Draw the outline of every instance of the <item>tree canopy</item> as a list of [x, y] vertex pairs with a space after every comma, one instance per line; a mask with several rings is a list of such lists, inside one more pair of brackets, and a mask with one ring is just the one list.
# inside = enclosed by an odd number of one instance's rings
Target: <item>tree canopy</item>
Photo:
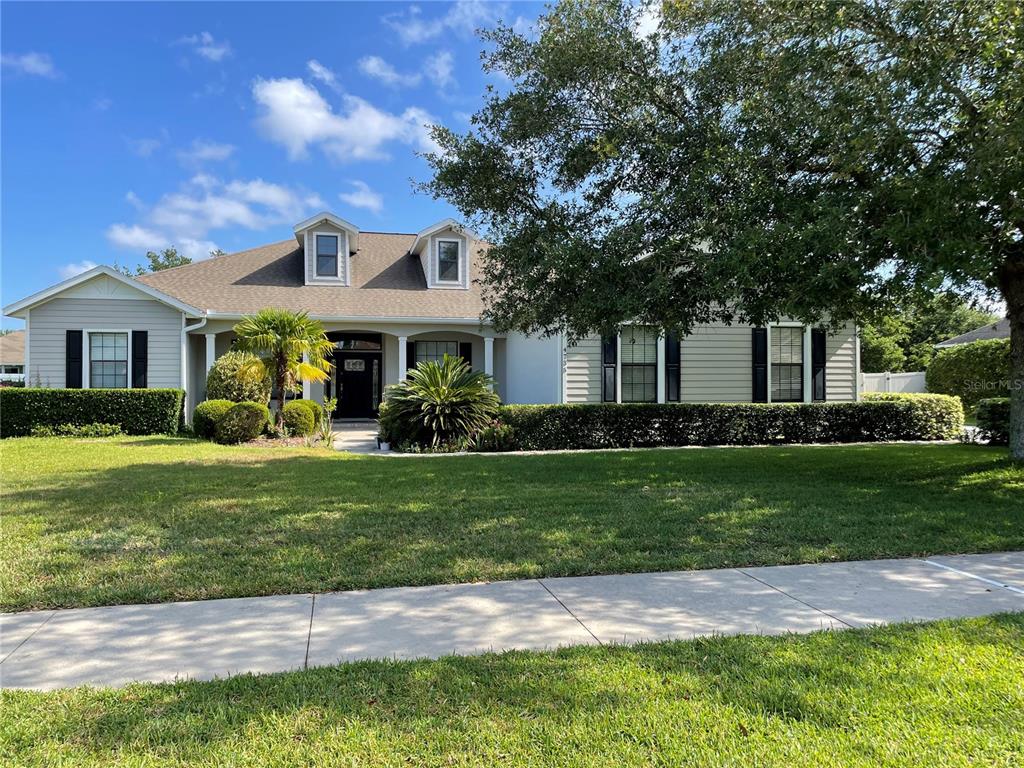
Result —
[[[785, 315], [807, 322], [859, 320], [939, 289], [967, 295], [1003, 296], [1014, 336], [1014, 375], [1024, 383], [1024, 10], [1018, 0], [892, 0], [679, 0], [663, 3], [657, 31], [642, 34], [640, 21], [654, 9], [619, 0], [562, 0], [543, 16], [530, 36], [502, 26], [489, 34], [485, 66], [510, 82], [492, 89], [464, 135], [441, 127], [434, 132], [440, 150], [429, 156], [434, 178], [424, 187], [450, 202], [494, 244], [482, 260], [487, 312], [498, 328], [587, 334], [633, 320], [686, 332], [700, 322], [737, 319], [759, 325]], [[1024, 424], [1023, 386], [1014, 394], [1017, 423]], [[1024, 457], [1024, 428], [1015, 449]]]

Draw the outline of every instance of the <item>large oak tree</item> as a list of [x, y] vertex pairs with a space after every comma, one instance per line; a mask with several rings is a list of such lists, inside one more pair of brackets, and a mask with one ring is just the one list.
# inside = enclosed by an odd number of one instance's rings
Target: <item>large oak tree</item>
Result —
[[[494, 243], [483, 262], [489, 316], [500, 328], [585, 334], [634, 320], [685, 331], [697, 323], [726, 318], [761, 324], [785, 314], [809, 322], [856, 320], [935, 289], [1003, 297], [1012, 324], [1012, 453], [1024, 459], [1024, 55], [1024, 11], [1019, 0], [868, 0], [680, 0], [651, 8], [610, 0], [564, 0], [548, 10], [529, 36], [502, 27], [485, 35], [492, 44], [484, 65], [509, 81], [490, 92], [467, 133], [435, 130], [440, 150], [429, 157], [435, 175], [425, 188], [451, 202]], [[641, 33], [652, 10], [660, 12], [656, 32]]]

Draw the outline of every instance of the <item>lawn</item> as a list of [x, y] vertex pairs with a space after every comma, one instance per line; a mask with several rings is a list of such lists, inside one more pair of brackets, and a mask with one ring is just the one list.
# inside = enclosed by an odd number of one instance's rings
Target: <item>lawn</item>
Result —
[[171, 438], [119, 438], [93, 441], [25, 438], [0, 442], [3, 520], [0, 544], [0, 605], [4, 610], [130, 603], [530, 577], [820, 561], [1024, 549], [1024, 469], [1009, 462], [1005, 449], [955, 445], [900, 445], [656, 450], [539, 456], [358, 457], [311, 449], [231, 447]]
[[141, 766], [145, 765], [502, 766], [1013, 766], [1024, 762], [1024, 613], [976, 619], [796, 636], [718, 638], [627, 647], [579, 647], [551, 653], [522, 652], [418, 662], [368, 662], [277, 675], [158, 685], [142, 684], [111, 692], [82, 688], [47, 693], [0, 693], [0, 760], [6, 765]]

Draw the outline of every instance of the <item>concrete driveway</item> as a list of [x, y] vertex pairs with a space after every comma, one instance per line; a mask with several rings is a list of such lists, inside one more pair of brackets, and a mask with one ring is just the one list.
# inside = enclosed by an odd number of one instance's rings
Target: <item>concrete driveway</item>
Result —
[[360, 659], [435, 657], [512, 649], [547, 649], [577, 644], [628, 643], [719, 634], [772, 634], [848, 628], [899, 621], [974, 616], [1007, 611], [1024, 611], [1024, 552], [750, 568], [562, 578], [111, 607], [0, 614], [0, 686], [7, 688], [51, 689], [79, 685], [116, 686], [133, 681], [160, 682], [301, 669]]

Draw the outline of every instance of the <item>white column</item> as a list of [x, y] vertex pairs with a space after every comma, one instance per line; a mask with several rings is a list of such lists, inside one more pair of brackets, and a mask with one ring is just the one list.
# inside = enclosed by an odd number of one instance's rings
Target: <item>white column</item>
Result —
[[206, 349], [206, 370], [207, 376], [216, 359], [216, 333], [205, 333]]
[[404, 336], [398, 336], [398, 381], [400, 382], [405, 380], [408, 367], [407, 354], [407, 345], [408, 337]]
[[802, 354], [803, 362], [802, 368], [803, 374], [803, 401], [808, 403], [812, 401], [813, 396], [812, 367], [812, 336], [810, 327], [804, 327], [802, 340], [803, 344]]
[[484, 337], [484, 372], [489, 376], [494, 376], [494, 341], [493, 337]]
[[771, 325], [769, 323], [766, 327], [766, 402], [772, 403], [772, 379], [771, 375], [772, 367], [771, 328]]
[[[307, 379], [303, 379], [302, 384], [302, 398], [307, 400], [312, 399], [312, 386], [311, 381]], [[309, 364], [309, 358], [308, 353], [303, 353], [303, 362]]]
[[656, 367], [657, 373], [657, 403], [666, 403], [666, 361], [665, 357], [666, 349], [666, 340], [664, 334], [659, 334], [657, 342], [657, 363]]

